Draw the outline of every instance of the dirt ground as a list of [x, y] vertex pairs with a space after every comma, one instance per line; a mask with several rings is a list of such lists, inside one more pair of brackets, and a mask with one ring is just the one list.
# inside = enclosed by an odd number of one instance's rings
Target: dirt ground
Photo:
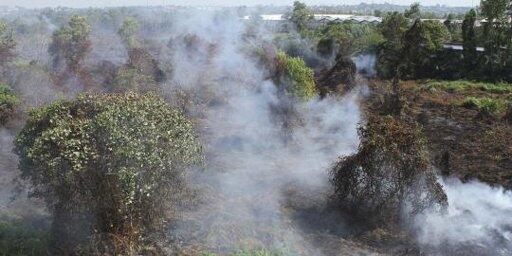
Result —
[[[401, 81], [400, 85], [402, 96], [406, 103], [404, 114], [408, 117], [416, 120], [423, 126], [424, 134], [427, 138], [432, 160], [435, 165], [444, 176], [454, 175], [464, 181], [476, 179], [492, 185], [500, 185], [512, 190], [512, 124], [508, 123], [502, 116], [489, 115], [479, 110], [466, 107], [460, 103], [467, 97], [482, 97], [495, 98], [512, 97], [511, 93], [505, 94], [492, 93], [475, 88], [459, 91], [453, 91], [440, 89], [434, 90], [426, 90], [424, 81]], [[391, 82], [374, 80], [368, 82], [370, 93], [367, 98], [367, 115], [375, 113], [385, 93], [389, 89]]]

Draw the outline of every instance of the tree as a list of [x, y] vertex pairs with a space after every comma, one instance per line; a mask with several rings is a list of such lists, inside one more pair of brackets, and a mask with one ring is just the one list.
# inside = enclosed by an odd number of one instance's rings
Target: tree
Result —
[[456, 42], [460, 42], [461, 40], [461, 35], [460, 26], [454, 22], [455, 16], [454, 14], [450, 13], [447, 17], [445, 21], [443, 23], [451, 34], [452, 41]]
[[414, 2], [416, 3], [411, 4], [410, 8], [404, 12], [404, 16], [409, 19], [414, 20], [419, 19], [421, 18], [420, 5], [418, 2]]
[[331, 169], [332, 180], [339, 205], [351, 213], [354, 217], [365, 220], [370, 226], [384, 226], [395, 223], [401, 218], [409, 218], [428, 209], [444, 209], [447, 205], [447, 198], [441, 186], [437, 181], [434, 171], [428, 160], [426, 145], [418, 125], [408, 123], [396, 117], [388, 116], [375, 116], [370, 118], [367, 124], [359, 128], [361, 143], [357, 154], [341, 158]]
[[309, 22], [311, 22], [314, 18], [313, 12], [309, 10], [305, 4], [298, 1], [295, 1], [293, 10], [291, 14], [288, 14], [288, 19], [293, 22], [296, 26], [298, 31], [301, 32], [306, 29], [308, 28]]
[[507, 10], [509, 4], [509, 0], [482, 0], [481, 4], [482, 16], [487, 20], [484, 24], [484, 35], [485, 59], [486, 73], [487, 77], [494, 79], [499, 78], [506, 61], [505, 57], [506, 55], [503, 48], [507, 46], [508, 20]]
[[126, 94], [84, 95], [73, 101], [60, 101], [46, 107], [32, 111], [26, 125], [15, 140], [15, 151], [19, 155], [22, 177], [30, 181], [37, 196], [44, 198], [53, 216], [53, 231], [57, 240], [56, 245], [61, 251], [56, 253], [63, 255], [74, 254], [79, 246], [89, 254], [96, 249], [100, 255], [126, 255], [139, 254], [141, 246], [151, 243], [150, 235], [164, 228], [166, 220], [174, 216], [177, 204], [188, 197], [184, 176], [191, 166], [201, 162], [201, 149], [190, 122], [180, 111], [172, 108], [154, 94]]
[[400, 53], [403, 46], [403, 36], [408, 27], [408, 22], [404, 15], [398, 12], [393, 12], [385, 15], [379, 27], [380, 31], [385, 40], [378, 46], [378, 60], [377, 71], [380, 76], [387, 78], [394, 77], [396, 74], [397, 68], [401, 61]]
[[7, 25], [4, 22], [0, 21], [0, 68], [2, 68], [7, 62], [11, 60], [14, 55], [14, 49], [16, 45], [15, 41], [12, 34], [8, 29]]
[[477, 41], [475, 25], [476, 19], [476, 12], [473, 8], [465, 15], [462, 26], [463, 48], [463, 53], [465, 65], [466, 73], [469, 74], [473, 73], [475, 71], [477, 63]]
[[379, 24], [379, 29], [386, 41], [397, 45], [401, 45], [402, 41], [402, 37], [406, 30], [408, 26], [408, 22], [404, 15], [398, 12], [393, 12], [385, 15], [380, 25]]
[[432, 75], [433, 69], [436, 69], [432, 63], [433, 58], [443, 47], [443, 43], [450, 40], [450, 33], [444, 25], [438, 21], [422, 21], [417, 19], [411, 27], [405, 32], [403, 45], [400, 56], [401, 61], [399, 62], [398, 69], [399, 75], [402, 77], [416, 78], [414, 77], [427, 77]]
[[78, 73], [81, 68], [82, 62], [91, 49], [91, 42], [89, 38], [91, 32], [91, 28], [85, 17], [74, 15], [76, 16], [72, 16], [68, 24], [54, 32], [52, 42], [50, 46], [50, 54], [52, 55], [54, 68], [58, 68], [63, 62], [65, 62], [69, 71], [76, 73]]
[[118, 33], [122, 40], [126, 48], [129, 49], [139, 47], [139, 42], [137, 36], [137, 34], [140, 28], [140, 24], [139, 23], [136, 19], [132, 17], [129, 17], [124, 20], [122, 27], [119, 29]]
[[326, 38], [323, 42], [328, 40], [332, 40], [337, 43], [339, 49], [338, 53], [345, 57], [362, 52], [370, 51], [376, 49], [378, 45], [382, 42], [382, 36], [372, 25], [353, 23], [344, 23], [340, 24], [335, 24], [329, 25], [324, 33]]

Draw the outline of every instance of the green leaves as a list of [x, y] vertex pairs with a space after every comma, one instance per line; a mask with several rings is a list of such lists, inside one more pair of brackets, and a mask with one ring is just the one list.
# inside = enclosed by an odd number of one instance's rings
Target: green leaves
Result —
[[62, 101], [32, 112], [26, 126], [15, 139], [16, 151], [20, 158], [20, 166], [25, 178], [30, 180], [38, 193], [44, 197], [57, 217], [69, 211], [95, 216], [94, 229], [99, 233], [112, 233], [121, 235], [135, 230], [140, 233], [159, 228], [167, 214], [177, 203], [175, 194], [179, 194], [186, 190], [183, 179], [185, 172], [194, 165], [202, 163], [201, 147], [189, 121], [180, 111], [172, 108], [155, 95], [151, 94], [140, 95], [135, 93], [126, 94], [83, 95], [74, 101]]
[[306, 66], [305, 62], [299, 57], [291, 57], [287, 55], [283, 52], [279, 52], [277, 57], [278, 61], [284, 66], [285, 75], [290, 84], [286, 89], [287, 93], [302, 100], [306, 101], [313, 98], [317, 96], [316, 85], [315, 86], [314, 75], [313, 70]]
[[14, 109], [20, 102], [18, 98], [14, 93], [8, 86], [1, 84], [0, 85], [0, 125], [3, 125], [6, 121], [13, 113]]

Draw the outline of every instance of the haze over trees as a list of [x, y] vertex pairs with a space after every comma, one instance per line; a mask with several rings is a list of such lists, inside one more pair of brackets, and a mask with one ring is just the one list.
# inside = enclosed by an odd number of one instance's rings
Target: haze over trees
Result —
[[[490, 255], [512, 252], [510, 236], [512, 200], [510, 176], [512, 128], [512, 25], [511, 0], [483, 0], [480, 9], [424, 7], [417, 3], [403, 8], [385, 4], [377, 13], [382, 22], [315, 21], [313, 13], [343, 12], [347, 6], [322, 7], [305, 5], [297, 0], [291, 7], [246, 7], [218, 9], [141, 7], [97, 9], [20, 9], [11, 14], [0, 14], [0, 208], [0, 255], [226, 255], [231, 256], [388, 254], [393, 255]], [[255, 14], [268, 12], [289, 11], [281, 21], [268, 21]], [[366, 15], [373, 8], [364, 4], [352, 8]], [[485, 183], [467, 183], [474, 178]]]

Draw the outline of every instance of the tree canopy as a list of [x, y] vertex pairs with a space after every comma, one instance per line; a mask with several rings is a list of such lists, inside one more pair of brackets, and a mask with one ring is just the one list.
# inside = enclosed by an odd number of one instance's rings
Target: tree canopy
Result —
[[302, 31], [308, 27], [309, 22], [313, 20], [314, 18], [313, 12], [307, 8], [305, 4], [298, 1], [295, 1], [293, 5], [293, 11], [288, 15], [288, 19], [293, 22], [296, 26], [298, 31]]
[[167, 218], [173, 215], [176, 205], [187, 194], [183, 176], [192, 165], [200, 163], [201, 157], [201, 147], [194, 133], [192, 125], [180, 111], [172, 108], [158, 97], [152, 94], [141, 95], [133, 93], [126, 94], [84, 95], [73, 101], [61, 101], [31, 112], [26, 125], [15, 140], [16, 152], [20, 157], [20, 167], [23, 177], [33, 184], [36, 195], [45, 199], [54, 217], [54, 233], [66, 241], [58, 245], [66, 252], [73, 251], [80, 242], [92, 236], [109, 245], [117, 244], [105, 242], [118, 236], [127, 240], [118, 251], [109, 252], [115, 254], [124, 253], [144, 241], [149, 233], [162, 228]]

